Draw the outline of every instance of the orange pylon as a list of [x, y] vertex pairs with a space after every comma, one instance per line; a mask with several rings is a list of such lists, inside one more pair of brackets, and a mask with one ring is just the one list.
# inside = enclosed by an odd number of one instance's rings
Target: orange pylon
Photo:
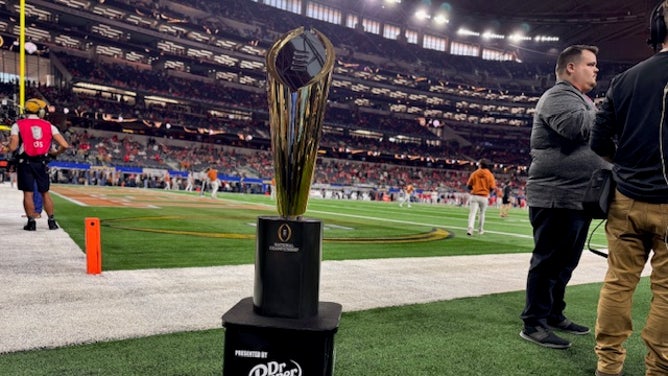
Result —
[[99, 218], [91, 217], [87, 217], [85, 220], [85, 240], [87, 264], [87, 274], [100, 274], [102, 270], [101, 249], [100, 222]]

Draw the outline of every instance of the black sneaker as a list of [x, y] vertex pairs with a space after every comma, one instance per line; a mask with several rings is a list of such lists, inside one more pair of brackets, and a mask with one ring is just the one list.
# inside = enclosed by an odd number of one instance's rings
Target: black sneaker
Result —
[[539, 325], [538, 327], [525, 327], [520, 333], [520, 337], [528, 341], [544, 347], [556, 349], [567, 349], [571, 347], [571, 343], [568, 341], [556, 335], [550, 330]]
[[590, 333], [590, 328], [574, 323], [568, 319], [566, 319], [561, 322], [557, 324], [547, 324], [550, 328], [564, 332], [579, 335], [584, 335]]
[[33, 219], [29, 219], [27, 223], [23, 228], [24, 230], [29, 231], [36, 231], [36, 221]]
[[55, 230], [59, 228], [59, 227], [56, 223], [55, 219], [48, 219], [48, 226], [50, 230]]

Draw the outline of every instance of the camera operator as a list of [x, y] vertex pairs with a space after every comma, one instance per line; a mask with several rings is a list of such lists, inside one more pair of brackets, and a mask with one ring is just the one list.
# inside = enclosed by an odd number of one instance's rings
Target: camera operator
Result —
[[[54, 216], [54, 205], [49, 192], [50, 184], [47, 165], [48, 161], [64, 152], [69, 146], [57, 128], [49, 122], [43, 119], [46, 113], [47, 102], [34, 98], [26, 101], [25, 106], [26, 117], [18, 120], [12, 125], [9, 148], [11, 152], [18, 150], [17, 170], [18, 174], [18, 188], [24, 192], [23, 204], [28, 221], [23, 229], [27, 231], [36, 231], [36, 216], [33, 198], [35, 186], [42, 195], [45, 210], [48, 216], [48, 225], [50, 230], [58, 229]], [[55, 140], [58, 145], [58, 150], [51, 149], [51, 143]]]

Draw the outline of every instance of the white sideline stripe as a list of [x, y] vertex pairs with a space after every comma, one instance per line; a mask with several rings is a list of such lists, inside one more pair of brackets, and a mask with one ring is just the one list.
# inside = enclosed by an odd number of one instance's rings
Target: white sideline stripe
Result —
[[[419, 222], [398, 220], [379, 217], [367, 216], [351, 214], [347, 214], [325, 211], [308, 209], [308, 211], [312, 213], [318, 213], [331, 215], [333, 216], [348, 217], [360, 219], [371, 219], [385, 222], [406, 224], [427, 226], [445, 228], [443, 227], [459, 230], [465, 230], [468, 228], [455, 226], [445, 226], [442, 224], [434, 224]], [[485, 230], [485, 232], [527, 239], [532, 239], [532, 236], [519, 234]], [[268, 206], [272, 207], [271, 205], [246, 201], [244, 200], [238, 200], [227, 198], [226, 199], [247, 204], [251, 204]]]
[[[349, 214], [317, 210], [310, 210], [308, 212], [332, 215], [333, 216], [348, 217], [360, 219], [370, 219], [393, 223], [416, 225], [421, 225], [466, 231], [467, 227], [451, 226], [445, 226], [442, 224], [433, 224], [421, 222], [407, 221], [378, 217]], [[490, 233], [512, 237], [527, 239], [533, 239], [533, 235], [527, 235], [497, 231], [493, 231], [485, 230], [486, 233]], [[232, 201], [245, 203], [246, 204], [254, 204], [258, 205], [257, 203], [241, 200], [237, 200], [226, 198]], [[595, 244], [590, 244], [596, 248], [607, 247], [607, 245]], [[259, 205], [269, 206], [271, 205], [259, 203]]]
[[[444, 228], [442, 227], [450, 228], [458, 230], [464, 230], [468, 229], [464, 227], [452, 226], [445, 226], [442, 224], [434, 224], [419, 222], [407, 221], [377, 217], [373, 217], [350, 214], [347, 214], [331, 212], [314, 210], [309, 210], [310, 212], [317, 213], [332, 215], [337, 216], [348, 217], [360, 219], [371, 219], [385, 222], [405, 224], [418, 225], [437, 227]], [[534, 237], [526, 235], [509, 233], [494, 231], [489, 231], [485, 230], [486, 233], [491, 233], [513, 237], [524, 238], [532, 239]]]
[[67, 196], [62, 195], [58, 193], [53, 190], [50, 190], [49, 192], [65, 200], [75, 204], [76, 205], [86, 207], [90, 206], [86, 204], [77, 200], [71, 198]]
[[[447, 229], [451, 228], [458, 230], [468, 230], [464, 227], [452, 226], [448, 226], [424, 223], [420, 222], [414, 222], [390, 219], [386, 218], [371, 217], [349, 214], [321, 211], [313, 210], [309, 210], [312, 212], [324, 214], [335, 215], [347, 217], [351, 217], [361, 219], [372, 219], [387, 222], [407, 224], [418, 225], [422, 225], [436, 227], [444, 227]], [[485, 233], [490, 233], [512, 237], [528, 239], [533, 239], [533, 236], [529, 235], [524, 235], [520, 234], [485, 230]], [[603, 247], [607, 247], [607, 245], [595, 244], [590, 244], [596, 248]]]

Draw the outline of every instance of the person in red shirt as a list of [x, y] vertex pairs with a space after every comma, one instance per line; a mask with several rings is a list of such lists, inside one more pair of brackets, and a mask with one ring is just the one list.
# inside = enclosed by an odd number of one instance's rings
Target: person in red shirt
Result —
[[[36, 216], [33, 198], [35, 188], [41, 193], [45, 210], [48, 216], [48, 225], [51, 230], [58, 229], [54, 216], [54, 204], [49, 192], [50, 184], [47, 165], [49, 157], [54, 158], [68, 149], [69, 145], [54, 125], [43, 119], [46, 113], [47, 102], [34, 98], [26, 101], [25, 106], [26, 117], [16, 121], [11, 128], [9, 148], [11, 152], [18, 150], [18, 162], [17, 167], [18, 187], [24, 194], [23, 205], [28, 221], [23, 229], [27, 231], [36, 231]], [[52, 140], [59, 145], [56, 150], [52, 149]]]

